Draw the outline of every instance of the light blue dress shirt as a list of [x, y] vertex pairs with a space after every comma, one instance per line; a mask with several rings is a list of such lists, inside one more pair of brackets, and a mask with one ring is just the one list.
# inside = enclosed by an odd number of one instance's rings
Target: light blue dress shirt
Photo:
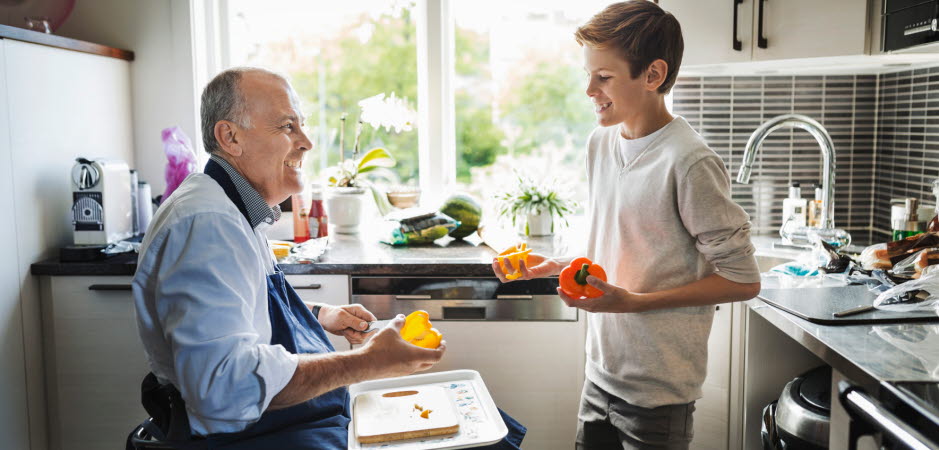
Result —
[[[156, 212], [142, 244], [133, 286], [139, 333], [144, 344], [151, 370], [160, 380], [175, 385], [184, 399], [193, 432], [198, 435], [241, 431], [259, 419], [274, 397], [289, 381], [297, 368], [298, 358], [279, 345], [270, 345], [271, 331], [268, 313], [266, 277], [275, 272], [274, 259], [263, 230], [274, 221], [265, 216], [253, 226], [211, 177], [198, 173], [189, 176]], [[232, 177], [244, 198], [243, 185]]]

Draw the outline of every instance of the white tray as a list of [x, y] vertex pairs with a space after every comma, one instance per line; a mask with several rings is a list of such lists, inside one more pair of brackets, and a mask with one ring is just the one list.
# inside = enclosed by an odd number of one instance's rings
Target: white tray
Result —
[[[360, 450], [381, 448], [392, 450], [457, 449], [467, 448], [497, 443], [508, 434], [508, 430], [479, 373], [474, 370], [457, 370], [361, 382], [348, 387], [351, 400], [353, 421], [348, 428], [348, 450]], [[439, 436], [404, 440], [373, 444], [360, 444], [356, 438], [354, 418], [355, 398], [363, 393], [376, 390], [413, 388], [430, 385], [444, 386], [455, 406], [460, 423], [460, 430], [457, 434], [443, 437]]]

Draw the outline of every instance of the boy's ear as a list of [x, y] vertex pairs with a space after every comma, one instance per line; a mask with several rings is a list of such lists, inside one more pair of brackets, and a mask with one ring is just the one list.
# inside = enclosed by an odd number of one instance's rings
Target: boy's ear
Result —
[[668, 73], [668, 65], [663, 59], [657, 59], [650, 64], [645, 74], [645, 80], [646, 88], [651, 91], [656, 91], [664, 83]]

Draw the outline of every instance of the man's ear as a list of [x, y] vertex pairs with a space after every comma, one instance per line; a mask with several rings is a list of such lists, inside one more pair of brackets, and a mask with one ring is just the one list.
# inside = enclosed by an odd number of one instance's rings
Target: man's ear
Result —
[[651, 63], [646, 71], [645, 76], [646, 77], [645, 82], [647, 90], [653, 91], [657, 91], [660, 86], [664, 83], [668, 73], [668, 65], [663, 59], [657, 59]]
[[216, 140], [224, 153], [236, 157], [241, 155], [243, 151], [239, 138], [238, 132], [240, 129], [232, 122], [225, 120], [217, 121], [214, 128], [214, 135]]

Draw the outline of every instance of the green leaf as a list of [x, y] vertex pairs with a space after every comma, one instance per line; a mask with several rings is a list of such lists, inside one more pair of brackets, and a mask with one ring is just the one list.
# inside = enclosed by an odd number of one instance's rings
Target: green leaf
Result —
[[390, 154], [388, 151], [382, 148], [374, 148], [366, 153], [361, 159], [358, 164], [358, 173], [366, 173], [380, 167], [393, 167], [396, 163], [395, 159]]

